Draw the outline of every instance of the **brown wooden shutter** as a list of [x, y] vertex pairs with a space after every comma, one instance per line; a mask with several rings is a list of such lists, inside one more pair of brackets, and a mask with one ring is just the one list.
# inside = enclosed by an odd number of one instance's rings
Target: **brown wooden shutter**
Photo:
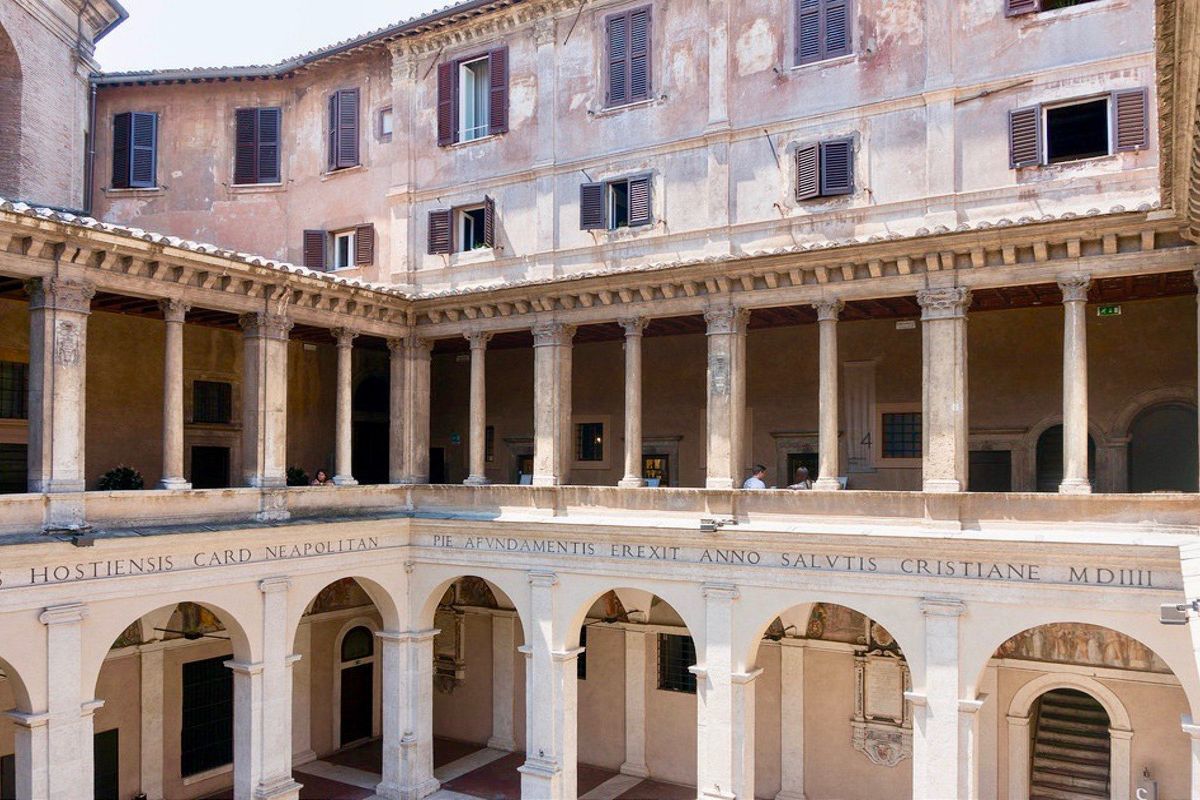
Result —
[[116, 114], [113, 120], [112, 188], [128, 188], [130, 184], [130, 164], [131, 142], [132, 114], [127, 112]]
[[1149, 145], [1148, 106], [1148, 93], [1145, 88], [1130, 90], [1115, 91], [1112, 96], [1113, 114], [1113, 142], [1116, 151], [1133, 151], [1145, 148]]
[[1039, 165], [1042, 159], [1041, 124], [1041, 106], [1034, 106], [1009, 111], [1010, 168], [1015, 168]]
[[1027, 13], [1038, 12], [1041, 8], [1041, 0], [1005, 0], [1005, 12], [1007, 16], [1013, 16]]
[[849, 139], [821, 142], [820, 165], [820, 183], [822, 196], [832, 196], [852, 194], [854, 190], [853, 169], [853, 141]]
[[585, 183], [580, 186], [580, 230], [602, 229], [606, 228], [605, 211], [605, 185], [601, 183]]
[[452, 144], [457, 140], [457, 64], [451, 60], [438, 65], [437, 76], [437, 114], [438, 146], [446, 146]]
[[795, 28], [795, 63], [799, 65], [816, 61], [821, 59], [821, 8], [822, 0], [796, 0], [795, 13], [796, 17]]
[[804, 201], [820, 196], [820, 147], [817, 143], [797, 148], [795, 155], [795, 178], [796, 186], [795, 193], [797, 201]]
[[651, 178], [647, 175], [628, 179], [629, 226], [651, 225], [653, 219], [651, 201]]
[[508, 49], [503, 47], [491, 50], [489, 56], [489, 109], [488, 132], [492, 135], [506, 132], [508, 128], [508, 88], [509, 84], [508, 63]]
[[354, 239], [355, 245], [354, 261], [355, 265], [368, 265], [374, 263], [375, 249], [375, 233], [373, 224], [368, 223], [356, 226]]
[[257, 181], [261, 183], [275, 183], [281, 180], [280, 156], [281, 152], [281, 108], [263, 108], [258, 110], [257, 123]]
[[156, 184], [157, 113], [131, 112], [130, 186], [138, 188], [154, 188]]
[[609, 17], [606, 21], [607, 100], [606, 105], [619, 105], [628, 101], [628, 77], [629, 13], [624, 13]]
[[327, 166], [329, 170], [337, 169], [338, 138], [338, 94], [335, 90], [329, 97], [328, 104], [328, 117], [327, 121], [328, 139]]
[[327, 233], [323, 230], [310, 230], [303, 231], [303, 261], [305, 266], [311, 269], [320, 270], [326, 270], [326, 251]]
[[483, 237], [485, 245], [490, 248], [495, 248], [495, 235], [496, 231], [495, 208], [495, 202], [491, 197], [485, 195], [484, 200], [484, 233]]
[[850, 0], [824, 0], [824, 15], [823, 58], [830, 58], [849, 54], [851, 50], [851, 33]]
[[448, 208], [429, 211], [428, 226], [428, 254], [447, 254], [452, 252], [451, 232], [452, 228], [452, 212]]
[[337, 132], [336, 155], [336, 168], [345, 168], [359, 165], [359, 89], [337, 90], [337, 107], [336, 122]]
[[651, 40], [651, 15], [650, 6], [629, 11], [629, 101], [647, 100], [650, 96], [651, 74]]
[[252, 184], [258, 182], [257, 133], [258, 122], [257, 109], [244, 108], [235, 110], [235, 151], [234, 184]]

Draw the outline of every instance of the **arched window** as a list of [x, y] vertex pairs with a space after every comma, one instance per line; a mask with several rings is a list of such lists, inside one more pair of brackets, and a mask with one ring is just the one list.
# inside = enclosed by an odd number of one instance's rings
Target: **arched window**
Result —
[[343, 663], [370, 657], [373, 653], [373, 635], [369, 629], [363, 626], [358, 626], [347, 632], [343, 639], [341, 649], [341, 659]]
[[1197, 413], [1195, 408], [1179, 403], [1168, 403], [1154, 406], [1141, 412], [1130, 426], [1129, 457], [1129, 492], [1174, 491], [1198, 491], [1198, 466]]
[[[1040, 492], [1057, 492], [1062, 481], [1064, 472], [1063, 453], [1063, 426], [1059, 424], [1047, 428], [1038, 439], [1036, 447], [1036, 490]], [[1094, 441], [1089, 434], [1088, 441], [1088, 477], [1094, 486], [1096, 458]]]

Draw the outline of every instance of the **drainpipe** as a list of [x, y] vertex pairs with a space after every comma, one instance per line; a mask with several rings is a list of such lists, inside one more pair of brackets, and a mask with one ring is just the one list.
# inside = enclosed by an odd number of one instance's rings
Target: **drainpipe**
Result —
[[89, 99], [87, 128], [85, 142], [84, 167], [84, 187], [83, 210], [84, 216], [91, 216], [93, 204], [94, 166], [95, 156], [95, 135], [97, 88], [94, 75], [89, 80]]

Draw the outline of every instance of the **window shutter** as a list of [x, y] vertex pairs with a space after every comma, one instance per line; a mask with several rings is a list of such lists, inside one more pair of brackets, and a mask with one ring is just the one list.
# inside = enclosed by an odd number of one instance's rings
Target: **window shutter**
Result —
[[628, 43], [629, 13], [609, 17], [606, 22], [606, 40], [608, 84], [607, 105], [618, 105], [627, 102], [629, 94], [628, 89]]
[[337, 158], [339, 137], [338, 118], [339, 95], [336, 91], [330, 94], [328, 104], [328, 146], [327, 165], [329, 170], [337, 169]]
[[1022, 14], [1036, 12], [1041, 9], [1041, 0], [1005, 0], [1005, 10], [1006, 16], [1014, 16]]
[[796, 200], [803, 201], [820, 196], [820, 145], [812, 144], [797, 149], [795, 154], [796, 186]]
[[112, 188], [128, 188], [130, 184], [130, 163], [132, 114], [127, 112], [114, 115], [113, 120]]
[[455, 142], [457, 138], [457, 74], [455, 62], [450, 61], [439, 64], [437, 74], [437, 112], [438, 146], [446, 146]]
[[156, 186], [156, 155], [157, 113], [132, 112], [131, 117], [131, 154], [130, 187], [151, 188]]
[[629, 101], [646, 100], [650, 95], [650, 70], [651, 66], [650, 53], [650, 33], [651, 17], [650, 6], [633, 10], [629, 14]]
[[601, 229], [605, 228], [605, 186], [601, 183], [585, 183], [580, 186], [580, 230], [587, 230]]
[[1019, 168], [1041, 164], [1042, 145], [1041, 140], [1041, 106], [1010, 110], [1009, 118], [1010, 168]]
[[310, 230], [303, 231], [303, 261], [305, 266], [311, 269], [320, 270], [326, 270], [326, 249], [327, 233], [323, 230]]
[[337, 157], [336, 164], [337, 168], [353, 167], [359, 165], [359, 89], [343, 89], [337, 92]]
[[853, 169], [853, 141], [849, 139], [821, 142], [820, 165], [820, 187], [822, 196], [832, 196], [852, 194], [854, 190]]
[[235, 135], [235, 151], [234, 184], [252, 184], [258, 182], [258, 156], [257, 152], [258, 130], [258, 120], [257, 109], [245, 108], [236, 110], [235, 115], [236, 130]]
[[825, 7], [823, 57], [828, 58], [845, 55], [851, 53], [851, 37], [850, 0], [825, 0]]
[[437, 209], [429, 212], [428, 225], [428, 254], [447, 254], [451, 252], [451, 232], [452, 212], [448, 209]]
[[490, 248], [495, 248], [495, 204], [493, 199], [489, 196], [484, 196], [484, 244]]
[[651, 178], [647, 175], [628, 179], [629, 226], [648, 225], [652, 223], [651, 193]]
[[355, 265], [366, 265], [374, 263], [375, 247], [375, 233], [373, 225], [369, 223], [356, 226], [355, 231], [355, 248], [354, 261]]
[[1148, 147], [1149, 138], [1148, 115], [1148, 94], [1145, 88], [1114, 92], [1112, 97], [1114, 128], [1112, 137], [1116, 151], [1134, 151]]
[[257, 129], [258, 140], [257, 167], [257, 182], [272, 183], [281, 181], [280, 158], [281, 108], [264, 108], [258, 110]]
[[796, 8], [795, 55], [796, 64], [804, 64], [820, 60], [822, 56], [821, 39], [821, 10], [822, 0], [797, 0]]
[[492, 135], [506, 132], [508, 128], [508, 53], [507, 48], [497, 48], [489, 52], [489, 109], [488, 132]]

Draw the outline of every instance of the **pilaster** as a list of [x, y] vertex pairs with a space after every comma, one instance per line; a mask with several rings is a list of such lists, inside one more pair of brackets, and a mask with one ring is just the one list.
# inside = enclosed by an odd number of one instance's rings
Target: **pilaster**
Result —
[[966, 754], [961, 751], [959, 657], [959, 620], [967, 608], [962, 601], [952, 598], [929, 597], [922, 601], [920, 607], [925, 619], [925, 670], [923, 678], [924, 692], [907, 692], [906, 697], [913, 705], [913, 800], [969, 800], [969, 776], [963, 775], [960, 765]]
[[487, 743], [488, 748], [509, 751], [515, 751], [514, 714], [515, 661], [516, 646], [515, 627], [517, 620], [515, 613], [494, 612], [491, 618], [492, 633], [492, 734]]
[[698, 777], [699, 797], [703, 800], [753, 800], [753, 733], [743, 730], [748, 713], [752, 725], [754, 712], [741, 708], [746, 693], [734, 690], [735, 674], [732, 649], [733, 605], [740, 594], [735, 586], [720, 584], [705, 584], [702, 588], [705, 600], [705, 646], [702, 666], [696, 667], [699, 715], [697, 739], [699, 764]]
[[288, 607], [290, 580], [277, 576], [259, 581], [259, 588], [262, 595], [263, 633], [263, 660], [261, 673], [261, 716], [254, 718], [261, 726], [255, 738], [262, 740], [258, 752], [262, 759], [254, 795], [256, 800], [297, 800], [300, 786], [292, 777], [292, 666], [300, 657], [291, 653], [291, 643], [288, 639]]
[[163, 800], [164, 752], [163, 748], [164, 726], [163, 718], [164, 696], [164, 644], [157, 640], [139, 646], [140, 676], [140, 777], [140, 790], [146, 796], [146, 800]]
[[243, 382], [243, 477], [245, 485], [262, 488], [281, 488], [286, 486], [287, 386], [288, 336], [293, 324], [287, 316], [275, 313], [257, 312], [239, 317], [244, 339]]
[[429, 467], [428, 452], [429, 440], [430, 364], [431, 342], [410, 333], [407, 337], [388, 339], [387, 343], [390, 353], [390, 369], [389, 482], [400, 484], [420, 484], [429, 482]]
[[807, 650], [805, 640], [784, 638], [780, 642], [780, 681], [781, 703], [780, 716], [781, 766], [781, 787], [774, 800], [807, 800], [804, 790], [805, 716], [805, 659]]
[[643, 332], [648, 321], [644, 318], [623, 318], [618, 321], [625, 334], [624, 348], [625, 362], [625, 406], [624, 413], [625, 431], [624, 454], [624, 475], [618, 485], [624, 487], [635, 488], [644, 486], [642, 455], [642, 348]]
[[571, 386], [572, 364], [572, 340], [576, 328], [559, 322], [545, 322], [533, 326], [534, 348], [534, 385], [535, 389], [534, 412], [534, 465], [533, 486], [561, 485], [568, 482], [571, 450], [571, 423], [572, 409]]
[[382, 716], [383, 740], [382, 779], [376, 789], [377, 796], [386, 800], [419, 800], [437, 791], [441, 785], [433, 775], [433, 742], [432, 727], [433, 705], [433, 640], [438, 631], [434, 629], [405, 632], [379, 632], [375, 634], [381, 643], [382, 679]]
[[[839, 401], [838, 381], [839, 373], [837, 330], [838, 317], [845, 304], [839, 298], [813, 304], [817, 314], [819, 334], [819, 368], [818, 389], [819, 423], [818, 456], [819, 462], [818, 477], [813, 486], [815, 490], [827, 491], [840, 489], [839, 474], [839, 443], [838, 439], [839, 421], [838, 407]], [[795, 476], [781, 476], [781, 483], [790, 483]]]
[[1063, 296], [1064, 318], [1063, 353], [1063, 479], [1058, 492], [1066, 494], [1086, 494], [1092, 491], [1088, 471], [1088, 383], [1086, 307], [1091, 281], [1090, 275], [1077, 273], [1059, 277], [1058, 284]]
[[79, 602], [45, 608], [38, 618], [46, 626], [48, 674], [54, 677], [48, 684], [48, 707], [46, 742], [47, 797], [51, 800], [90, 800], [93, 796], [91, 707], [86, 710], [82, 687], [82, 623], [87, 614], [87, 607]]
[[355, 331], [345, 328], [337, 328], [330, 331], [336, 341], [337, 357], [335, 439], [335, 474], [332, 481], [337, 485], [357, 485], [357, 481], [352, 474], [352, 424], [353, 406], [352, 401], [353, 379], [353, 340], [359, 335]]
[[922, 309], [923, 372], [922, 441], [923, 490], [927, 492], [961, 492], [967, 489], [969, 455], [967, 405], [967, 324], [966, 313], [971, 301], [971, 291], [960, 287], [920, 290], [916, 298]]
[[[529, 653], [527, 700], [526, 762], [520, 767], [522, 797], [556, 800], [575, 797], [575, 739], [574, 690], [567, 687], [563, 674], [564, 663], [576, 657], [581, 650], [572, 651], [574, 656], [555, 647], [554, 630], [557, 578], [553, 573], [534, 571], [529, 573], [531, 641], [522, 649]], [[575, 677], [572, 672], [570, 683], [574, 685]]]
[[749, 311], [726, 305], [708, 308], [703, 315], [707, 324], [707, 425], [706, 488], [727, 489], [740, 486], [745, 406], [745, 334]]
[[625, 713], [624, 717], [625, 741], [625, 758], [620, 768], [622, 774], [645, 778], [649, 776], [646, 760], [646, 667], [648, 636], [644, 630], [629, 626], [624, 629], [625, 663]]

